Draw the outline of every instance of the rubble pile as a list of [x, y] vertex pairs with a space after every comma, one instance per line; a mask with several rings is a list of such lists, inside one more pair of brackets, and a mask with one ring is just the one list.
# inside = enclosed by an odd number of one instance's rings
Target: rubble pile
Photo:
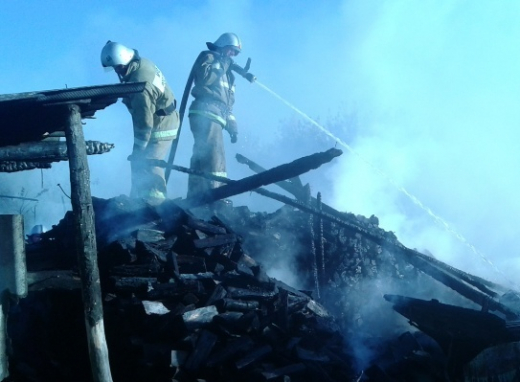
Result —
[[[400, 251], [396, 236], [379, 228], [376, 216], [368, 218], [345, 213], [339, 216], [345, 224], [324, 220], [286, 205], [273, 213], [255, 213], [244, 207], [234, 207], [224, 204], [215, 209], [204, 208], [198, 213], [183, 210], [172, 200], [155, 207], [122, 196], [107, 200], [94, 198], [99, 264], [103, 293], [106, 334], [114, 380], [139, 381], [390, 381], [416, 380], [464, 381], [463, 369], [480, 350], [498, 343], [505, 343], [520, 339], [515, 323], [481, 310], [456, 292], [479, 303], [483, 292], [493, 295], [490, 284], [431, 261], [426, 269], [434, 276], [439, 274], [452, 283], [442, 293], [453, 301], [464, 300], [460, 307], [392, 295], [397, 291], [422, 292], [434, 299], [441, 285], [417, 267], [424, 259], [418, 255], [412, 260]], [[89, 369], [75, 257], [73, 223], [69, 212], [58, 225], [44, 235], [44, 240], [27, 248], [27, 266], [30, 272], [43, 275], [31, 285], [31, 294], [16, 306], [10, 316], [13, 373], [19, 381], [65, 380], [88, 381]], [[516, 318], [516, 312], [490, 298], [481, 304], [505, 313], [509, 320]], [[281, 268], [291, 271], [295, 285], [270, 276]], [[457, 321], [457, 317], [468, 318], [472, 326]], [[465, 281], [452, 281], [452, 274]], [[409, 326], [404, 316], [420, 330]], [[34, 340], [29, 350], [27, 338]]]
[[[179, 209], [168, 211], [168, 221], [155, 214], [154, 210], [124, 198], [106, 201], [97, 200], [96, 222], [99, 233], [99, 261], [104, 299], [105, 323], [113, 373], [116, 380], [238, 381], [251, 380], [267, 381], [284, 379], [295, 381], [319, 380], [333, 381], [354, 379], [353, 360], [345, 351], [346, 345], [334, 317], [306, 291], [301, 291], [267, 275], [262, 267], [243, 249], [240, 236], [215, 216], [211, 221], [203, 221]], [[64, 260], [71, 252], [70, 227], [66, 217], [47, 236], [47, 242], [57, 254], [55, 263], [64, 268], [71, 264]], [[112, 223], [114, 215], [118, 217], [117, 229]], [[102, 213], [101, 206], [111, 213]]]

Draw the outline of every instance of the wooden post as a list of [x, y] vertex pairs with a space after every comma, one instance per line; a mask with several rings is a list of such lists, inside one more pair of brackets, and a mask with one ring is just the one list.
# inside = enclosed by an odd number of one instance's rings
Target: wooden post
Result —
[[65, 132], [69, 161], [71, 188], [71, 197], [76, 235], [78, 263], [81, 278], [87, 336], [93, 382], [112, 382], [104, 327], [100, 280], [97, 259], [97, 248], [95, 232], [94, 213], [90, 188], [90, 176], [87, 159], [86, 146], [81, 123], [80, 109], [78, 105], [71, 104], [67, 106], [68, 118], [65, 128]]
[[25, 255], [25, 248], [23, 224], [23, 215], [0, 215], [0, 382], [9, 376], [8, 363], [8, 357], [6, 353], [7, 329], [7, 316], [9, 309], [9, 303], [10, 295], [21, 297], [26, 297], [28, 289]]

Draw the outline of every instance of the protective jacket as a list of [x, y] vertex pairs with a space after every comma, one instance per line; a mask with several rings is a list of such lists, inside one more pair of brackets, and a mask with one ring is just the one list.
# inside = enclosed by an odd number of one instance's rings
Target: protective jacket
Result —
[[175, 138], [177, 133], [178, 127], [171, 124], [169, 119], [164, 117], [173, 114], [176, 108], [176, 101], [174, 96], [161, 71], [149, 60], [144, 57], [130, 63], [126, 75], [122, 78], [122, 82], [146, 82], [145, 88], [143, 92], [129, 95], [123, 98], [123, 102], [131, 113], [134, 127], [134, 142], [138, 147], [143, 148], [151, 141], [162, 140], [171, 140]]
[[171, 146], [172, 140], [176, 137], [179, 126], [179, 118], [176, 109], [176, 100], [162, 72], [148, 59], [139, 57], [138, 59], [131, 62], [125, 75], [121, 78], [121, 82], [146, 82], [143, 92], [129, 95], [123, 98], [123, 102], [127, 107], [132, 117], [134, 141], [132, 156], [132, 184], [131, 197], [156, 198], [162, 199], [166, 197], [166, 183], [164, 175], [164, 169], [147, 164], [146, 159], [164, 159]]
[[[232, 60], [215, 51], [202, 51], [196, 61], [193, 68], [193, 76], [194, 86], [191, 93], [194, 98], [189, 110], [190, 127], [194, 137], [194, 146], [190, 166], [194, 170], [210, 173], [219, 176], [227, 177], [222, 129], [228, 130], [232, 137], [236, 137], [237, 131], [237, 126], [232, 110], [235, 99], [235, 78], [230, 69]], [[191, 174], [188, 185], [188, 197], [206, 190], [220, 186], [220, 182], [212, 181]]]
[[[223, 128], [234, 128], [230, 125], [235, 121], [232, 110], [235, 100], [235, 77], [230, 68], [232, 61], [230, 58], [223, 57], [220, 53], [212, 51], [204, 51], [198, 57], [194, 67], [194, 86], [191, 93], [195, 100], [190, 106], [189, 115], [198, 114], [214, 120], [220, 124]], [[237, 133], [235, 129], [229, 133]]]

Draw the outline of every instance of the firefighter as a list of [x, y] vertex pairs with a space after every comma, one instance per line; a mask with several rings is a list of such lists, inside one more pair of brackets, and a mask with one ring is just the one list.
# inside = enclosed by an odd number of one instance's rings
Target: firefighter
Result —
[[101, 62], [103, 67], [114, 69], [122, 83], [135, 82], [146, 82], [144, 92], [124, 96], [123, 101], [132, 116], [134, 141], [132, 153], [128, 158], [131, 162], [131, 189], [130, 196], [134, 198], [142, 198], [151, 203], [159, 203], [167, 197], [164, 168], [153, 166], [147, 163], [147, 159], [156, 159], [163, 160], [171, 147], [172, 141], [176, 137], [179, 126], [179, 117], [176, 107], [176, 99], [163, 74], [153, 62], [139, 55], [138, 51], [127, 47], [119, 43], [108, 41], [101, 51]]
[[[231, 143], [236, 143], [238, 134], [236, 121], [232, 111], [235, 98], [235, 77], [231, 70], [233, 63], [233, 57], [239, 54], [241, 50], [241, 41], [235, 33], [223, 33], [214, 43], [208, 42], [206, 44], [209, 50], [200, 53], [193, 67], [193, 88], [191, 92], [194, 99], [189, 108], [189, 114], [190, 128], [193, 134], [194, 140], [193, 152], [190, 164], [191, 169], [209, 173], [214, 175], [227, 177], [223, 136], [222, 130], [225, 129], [230, 135]], [[188, 183], [188, 197], [222, 185], [220, 182], [193, 175], [190, 175]]]

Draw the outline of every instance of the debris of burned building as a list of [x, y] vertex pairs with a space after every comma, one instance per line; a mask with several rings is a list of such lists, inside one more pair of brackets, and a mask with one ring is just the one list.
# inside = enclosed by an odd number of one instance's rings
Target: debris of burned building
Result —
[[[517, 341], [517, 333], [512, 330], [516, 308], [495, 291], [497, 286], [449, 267], [433, 259], [415, 257], [412, 262], [392, 234], [379, 229], [376, 218], [341, 214], [345, 221], [358, 227], [358, 232], [331, 221], [309, 220], [309, 215], [287, 205], [273, 213], [253, 213], [246, 207], [225, 207], [216, 211], [210, 220], [200, 219], [172, 203], [162, 210], [122, 196], [107, 200], [94, 198], [94, 203], [107, 338], [114, 377], [129, 380], [196, 380], [218, 381], [249, 380], [357, 380], [361, 381], [400, 380], [416, 375], [442, 380], [463, 380], [463, 370], [478, 351], [497, 344]], [[32, 284], [32, 291], [60, 287], [51, 293], [62, 293], [76, 282], [72, 220], [69, 213], [60, 223], [44, 234], [44, 241], [28, 247], [28, 269], [42, 276]], [[402, 297], [387, 297], [394, 305], [394, 309], [409, 320], [418, 330], [399, 320], [383, 296], [392, 292], [392, 279], [405, 291], [420, 284], [432, 298], [441, 285], [430, 275], [442, 276], [455, 302], [463, 296], [467, 302], [460, 310], [469, 314], [462, 317], [459, 310], [446, 308], [440, 302], [422, 305], [421, 314], [410, 315], [410, 309], [417, 305], [416, 300]], [[294, 272], [300, 280], [296, 288], [269, 276], [269, 270], [279, 259], [294, 254]], [[20, 341], [13, 335], [14, 367], [18, 367], [18, 377], [29, 369], [35, 374], [44, 372], [21, 355]], [[449, 337], [450, 328], [464, 327], [465, 319], [473, 322], [462, 335]], [[63, 315], [69, 324], [61, 323], [61, 328], [78, 321], [77, 331], [82, 334], [80, 309], [77, 318]], [[375, 285], [380, 298], [376, 309], [367, 309]], [[47, 360], [64, 374], [66, 358]], [[76, 352], [88, 373], [87, 358], [83, 350]], [[23, 323], [21, 310], [11, 316], [12, 322]], [[384, 338], [376, 329], [386, 325], [391, 329]], [[479, 305], [498, 312], [502, 317], [478, 309]], [[13, 325], [13, 334], [20, 332], [20, 327]], [[72, 299], [80, 300], [77, 289]], [[482, 339], [484, 326], [489, 334]], [[370, 357], [363, 358], [360, 353], [370, 353]], [[86, 346], [82, 340], [76, 346]], [[58, 277], [57, 268], [64, 272]]]

